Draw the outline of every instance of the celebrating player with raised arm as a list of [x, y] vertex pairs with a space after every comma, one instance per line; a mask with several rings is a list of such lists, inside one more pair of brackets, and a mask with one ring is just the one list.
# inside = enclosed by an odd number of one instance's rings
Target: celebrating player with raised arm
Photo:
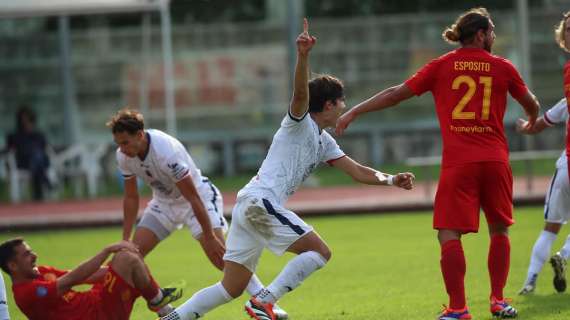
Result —
[[[545, 200], [545, 224], [544, 229], [535, 243], [533, 250], [525, 284], [518, 294], [526, 294], [534, 291], [538, 275], [550, 253], [551, 247], [562, 225], [566, 223], [570, 217], [570, 186], [569, 182], [570, 172], [568, 168], [568, 157], [570, 153], [570, 121], [569, 117], [570, 107], [568, 103], [570, 96], [570, 61], [564, 66], [564, 93], [566, 97], [549, 110], [539, 119], [534, 127], [529, 129], [522, 118], [517, 124], [520, 132], [527, 134], [536, 134], [557, 123], [566, 123], [567, 128], [566, 141], [566, 149], [556, 163], [556, 171], [554, 175]], [[570, 237], [569, 235], [562, 249], [549, 259], [554, 271], [553, 284], [557, 292], [564, 292], [566, 288], [566, 269], [567, 261], [570, 257]], [[555, 29], [555, 40], [564, 51], [570, 52], [570, 11], [563, 14], [563, 18]]]
[[507, 92], [523, 106], [528, 118], [527, 127], [533, 127], [538, 114], [539, 105], [533, 94], [529, 91], [514, 66], [507, 59], [491, 54], [491, 49], [495, 39], [494, 25], [486, 8], [474, 8], [460, 15], [454, 24], [443, 32], [443, 39], [451, 43], [460, 43], [461, 47], [433, 60], [402, 84], [384, 90], [353, 108], [339, 119], [336, 131], [340, 135], [358, 115], [391, 107], [415, 95], [420, 95], [428, 91], [432, 91], [443, 140], [442, 168], [435, 202], [433, 227], [438, 230], [438, 237], [441, 247], [441, 269], [449, 299], [449, 305], [438, 319], [472, 319], [466, 304], [464, 285], [466, 266], [461, 240], [463, 234], [478, 231], [480, 207], [485, 213], [491, 238], [488, 262], [491, 284], [490, 310], [493, 315], [503, 318], [516, 317], [517, 311], [504, 300], [503, 291], [508, 276], [510, 257], [510, 244], [508, 236], [508, 227], [515, 222], [512, 218], [512, 175], [508, 160], [508, 145], [504, 134], [503, 119], [506, 110]]
[[252, 297], [246, 304], [246, 312], [256, 320], [276, 320], [272, 310], [272, 305], [284, 295], [298, 287], [312, 273], [325, 266], [331, 256], [330, 248], [313, 229], [293, 212], [284, 207], [286, 201], [322, 161], [340, 169], [361, 183], [379, 185], [393, 185], [406, 189], [412, 189], [414, 176], [410, 173], [389, 175], [359, 164], [344, 154], [335, 141], [324, 129], [334, 126], [345, 106], [342, 82], [331, 76], [320, 76], [309, 81], [309, 53], [317, 39], [309, 34], [308, 21], [304, 19], [304, 30], [297, 38], [297, 60], [295, 72], [293, 96], [288, 111], [274, 137], [267, 155], [257, 174], [238, 194], [238, 198], [232, 214], [232, 221], [228, 237], [223, 280], [194, 294], [189, 300], [163, 319], [174, 320], [196, 319], [211, 310], [241, 295], [257, 266], [259, 258], [265, 247], [279, 256], [289, 251], [298, 255], [291, 259], [274, 281], [260, 293]]
[[[227, 223], [223, 215], [223, 203], [221, 193], [199, 170], [185, 148], [177, 139], [158, 130], [144, 128], [144, 119], [141, 113], [131, 110], [125, 109], [118, 112], [106, 125], [111, 128], [114, 140], [118, 146], [116, 154], [118, 166], [125, 179], [123, 207], [124, 205], [123, 240], [129, 240], [138, 213], [139, 201], [137, 177], [145, 181], [153, 190], [153, 197], [145, 209], [132, 240], [138, 247], [143, 257], [181, 225], [186, 225], [194, 238], [199, 242], [208, 258], [218, 269], [223, 270], [224, 266], [223, 255], [225, 251], [224, 242], [224, 233], [227, 229]], [[247, 290], [252, 295], [261, 291], [264, 287], [255, 274], [248, 285]], [[273, 306], [280, 319], [286, 319], [288, 314], [277, 306]]]

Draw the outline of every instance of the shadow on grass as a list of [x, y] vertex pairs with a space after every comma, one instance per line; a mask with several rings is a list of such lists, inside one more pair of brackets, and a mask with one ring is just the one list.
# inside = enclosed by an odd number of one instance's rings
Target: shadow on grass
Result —
[[521, 308], [520, 313], [522, 319], [560, 319], [562, 313], [567, 314], [570, 309], [570, 295], [567, 293], [562, 294], [556, 293], [542, 295], [538, 294], [531, 294], [524, 296], [519, 296], [515, 299], [518, 300], [518, 304]]

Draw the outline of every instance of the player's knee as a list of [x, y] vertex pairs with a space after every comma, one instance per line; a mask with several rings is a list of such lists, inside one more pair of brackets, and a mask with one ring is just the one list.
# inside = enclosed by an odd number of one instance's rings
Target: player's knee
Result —
[[330, 261], [331, 257], [332, 257], [332, 253], [329, 247], [325, 245], [321, 250], [319, 253], [327, 262]]
[[331, 257], [330, 252], [328, 256], [323, 256], [320, 252], [314, 251], [309, 251], [302, 254], [309, 258], [316, 267], [316, 269], [320, 269], [324, 267], [327, 263]]
[[493, 225], [489, 225], [489, 231], [491, 236], [498, 235], [508, 236], [508, 230], [509, 226], [502, 224], [491, 224]]
[[550, 232], [554, 234], [558, 234], [561, 228], [562, 224], [554, 223], [547, 222], [545, 225], [544, 230]]
[[231, 299], [235, 299], [241, 296], [247, 287], [247, 283], [243, 284], [244, 285], [239, 284], [237, 285], [233, 283], [226, 283], [223, 279], [221, 283], [221, 284], [224, 289], [227, 293]]
[[447, 242], [453, 240], [460, 240], [461, 238], [461, 232], [460, 232], [456, 230], [444, 229], [440, 229], [438, 232], [438, 239], [441, 245], [442, 245]]
[[132, 252], [126, 251], [120, 251], [115, 254], [115, 255], [113, 259], [114, 264], [116, 264], [128, 266], [133, 266], [138, 264], [142, 262], [142, 258], [137, 254]]
[[137, 257], [135, 254], [128, 252], [124, 251], [120, 251], [115, 253], [110, 264], [113, 270], [122, 277], [126, 279], [130, 277], [134, 269], [138, 264]]
[[144, 226], [137, 228], [133, 237], [132, 241], [138, 248], [140, 254], [144, 257], [163, 239], [168, 236], [168, 230], [164, 229], [160, 236], [155, 233], [156, 232]]
[[245, 290], [245, 286], [244, 288], [233, 288], [229, 290], [227, 290], [228, 294], [233, 298], [231, 299], [235, 299], [241, 296]]
[[331, 258], [332, 257], [332, 253], [329, 247], [328, 247], [324, 242], [319, 245], [307, 250], [300, 253], [300, 254], [304, 254], [309, 253], [312, 258], [320, 265], [321, 265], [321, 261], [323, 262], [321, 267], [325, 265]]
[[329, 261], [331, 259], [332, 255], [331, 249], [328, 246], [324, 241], [320, 241], [320, 242], [313, 251], [317, 252], [325, 261]]

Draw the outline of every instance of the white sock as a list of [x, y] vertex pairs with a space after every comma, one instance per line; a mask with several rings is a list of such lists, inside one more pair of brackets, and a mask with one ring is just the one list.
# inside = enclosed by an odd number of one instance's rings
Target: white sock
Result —
[[539, 273], [547, 259], [549, 258], [552, 245], [557, 236], [557, 235], [551, 232], [543, 230], [536, 241], [534, 245], [528, 270], [526, 283], [531, 282], [533, 277]]
[[171, 304], [167, 304], [167, 305], [163, 307], [159, 310], [158, 309], [157, 313], [159, 317], [163, 317], [174, 311], [175, 309]]
[[162, 299], [163, 298], [163, 294], [162, 289], [159, 289], [157, 295], [149, 301], [151, 303], [149, 304], [155, 305], [159, 303]]
[[570, 234], [567, 238], [565, 243], [560, 251], [561, 256], [567, 261], [570, 256]]
[[254, 274], [253, 274], [246, 288], [246, 291], [252, 296], [254, 296], [261, 292], [265, 287], [264, 286], [261, 282], [259, 278]]
[[165, 320], [193, 320], [203, 316], [209, 311], [221, 305], [233, 300], [221, 283], [220, 281], [214, 285], [203, 289], [194, 294], [192, 297], [183, 304], [174, 310], [174, 312], [163, 318]]
[[267, 288], [267, 292], [262, 292], [258, 298], [262, 303], [274, 303], [282, 297], [286, 293], [298, 287], [302, 282], [305, 279], [315, 271], [325, 266], [327, 260], [320, 254], [314, 251], [311, 251], [302, 253], [290, 260], [283, 270], [271, 284]]

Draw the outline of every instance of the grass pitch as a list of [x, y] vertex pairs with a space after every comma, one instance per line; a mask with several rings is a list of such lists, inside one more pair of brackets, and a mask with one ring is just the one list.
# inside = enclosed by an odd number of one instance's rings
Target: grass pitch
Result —
[[[431, 223], [431, 214], [423, 213], [347, 216], [307, 219], [332, 247], [333, 257], [327, 266], [310, 277], [304, 284], [281, 300], [280, 305], [288, 311], [292, 320], [418, 319], [434, 319], [447, 300], [439, 268], [439, 248]], [[532, 246], [543, 226], [542, 207], [516, 209], [517, 224], [511, 229], [512, 252], [511, 271], [505, 295], [514, 299], [513, 304], [519, 309], [519, 319], [540, 319], [563, 320], [570, 319], [569, 294], [556, 294], [552, 286], [552, 271], [547, 263], [541, 274], [535, 294], [523, 297], [515, 295], [524, 281]], [[164, 285], [182, 278], [188, 283], [183, 301], [188, 299], [194, 292], [219, 280], [222, 276], [208, 262], [198, 245], [186, 230], [179, 230], [161, 244], [146, 259], [156, 279]], [[2, 234], [0, 241], [18, 235], [24, 236], [39, 256], [38, 264], [48, 264], [63, 268], [71, 268], [94, 254], [107, 244], [120, 239], [121, 233], [119, 228], [40, 232], [17, 234]], [[481, 233], [465, 236], [463, 241], [467, 259], [466, 287], [469, 307], [475, 319], [491, 319], [488, 309], [489, 282], [486, 263], [488, 244], [486, 225], [482, 221]], [[205, 315], [206, 320], [248, 319], [242, 309], [247, 296], [245, 295]], [[291, 256], [276, 257], [267, 251], [262, 258], [258, 274], [264, 283], [269, 283]], [[155, 319], [154, 315], [146, 309], [144, 301], [138, 300], [131, 319]], [[13, 302], [9, 280], [6, 276], [9, 302], [12, 319], [25, 319]], [[558, 251], [568, 232], [565, 227], [552, 249]]]

